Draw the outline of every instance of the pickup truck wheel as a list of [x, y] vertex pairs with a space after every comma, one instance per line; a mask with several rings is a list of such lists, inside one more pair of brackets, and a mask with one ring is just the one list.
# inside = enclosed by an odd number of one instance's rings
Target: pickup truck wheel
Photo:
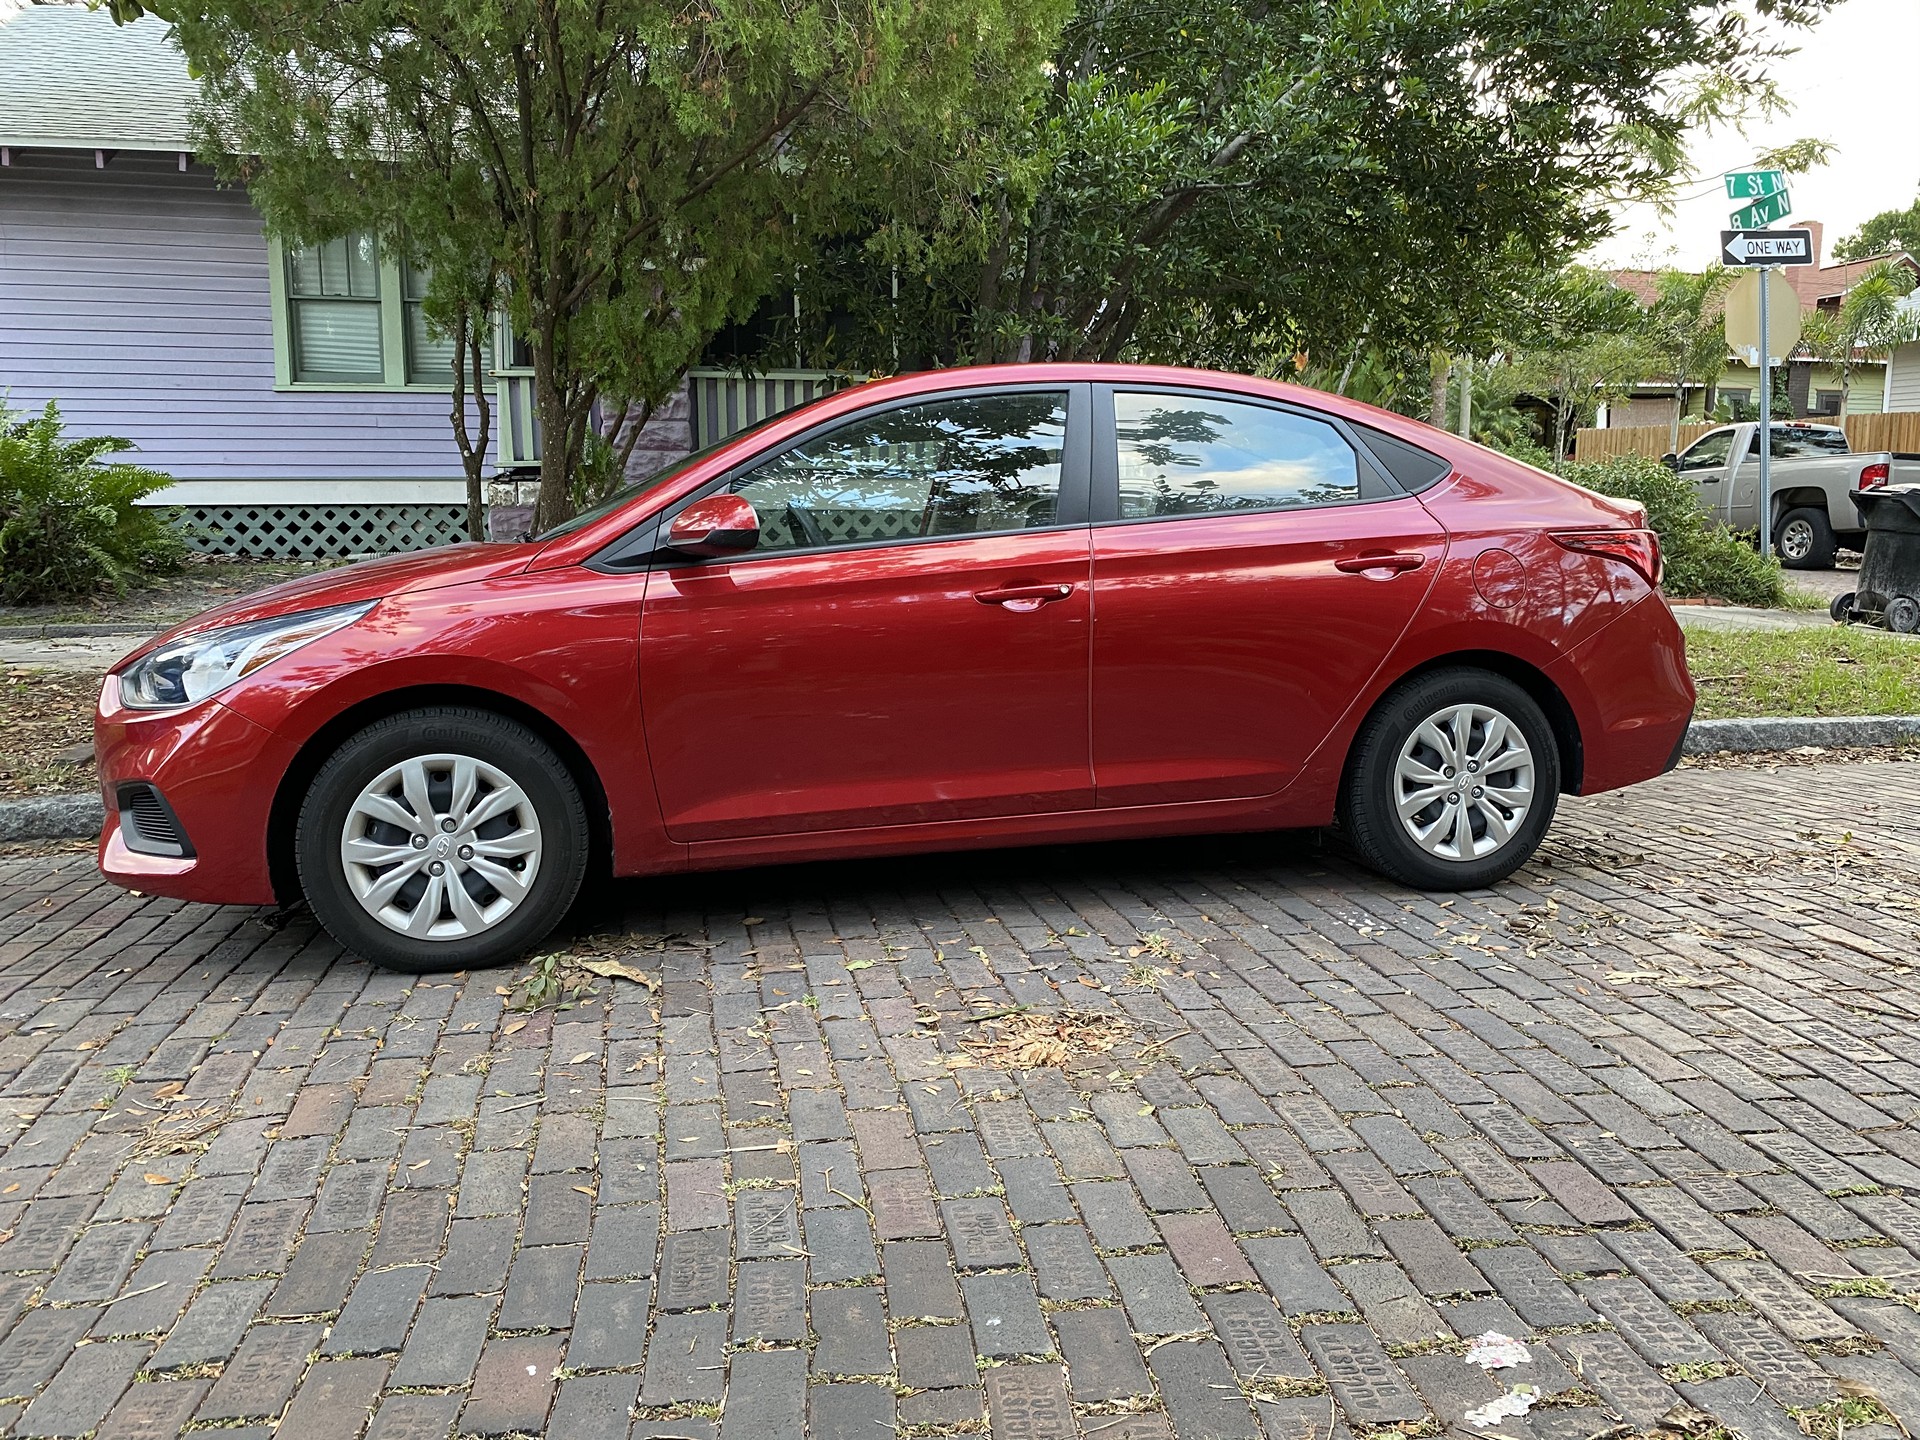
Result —
[[1789, 511], [1782, 516], [1775, 529], [1774, 547], [1784, 567], [1795, 569], [1832, 569], [1835, 561], [1837, 540], [1825, 513], [1819, 509], [1803, 507]]

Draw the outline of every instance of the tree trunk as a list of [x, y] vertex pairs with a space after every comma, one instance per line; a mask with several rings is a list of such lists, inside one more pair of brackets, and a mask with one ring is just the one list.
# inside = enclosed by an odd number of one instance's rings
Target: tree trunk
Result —
[[531, 532], [538, 534], [571, 518], [575, 512], [572, 491], [579, 455], [570, 441], [576, 429], [574, 410], [555, 365], [555, 328], [550, 318], [536, 315], [536, 330], [531, 342], [534, 363], [535, 405], [541, 428], [540, 479]]
[[1451, 377], [1451, 361], [1444, 351], [1434, 351], [1430, 358], [1430, 405], [1428, 422], [1436, 428], [1446, 430]]
[[1676, 382], [1676, 392], [1670, 431], [1669, 452], [1677, 452], [1679, 448], [1679, 435], [1683, 417], [1685, 402], [1684, 385]]
[[[454, 376], [452, 422], [465, 473], [468, 539], [475, 541], [486, 541], [484, 494], [484, 472], [490, 437], [491, 406], [486, 391], [486, 327], [491, 311], [490, 302], [481, 306], [477, 322], [469, 309], [461, 310], [454, 329], [453, 366]], [[473, 394], [478, 416], [477, 433], [469, 431], [467, 421], [467, 377], [472, 374]]]

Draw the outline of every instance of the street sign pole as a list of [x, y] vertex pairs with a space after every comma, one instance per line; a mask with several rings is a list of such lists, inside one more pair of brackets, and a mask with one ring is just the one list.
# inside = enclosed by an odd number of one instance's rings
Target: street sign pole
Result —
[[1769, 343], [1769, 314], [1768, 295], [1774, 266], [1766, 266], [1761, 269], [1758, 303], [1760, 378], [1760, 424], [1756, 440], [1758, 448], [1758, 488], [1759, 552], [1763, 559], [1771, 554], [1770, 490], [1771, 412], [1771, 361]]

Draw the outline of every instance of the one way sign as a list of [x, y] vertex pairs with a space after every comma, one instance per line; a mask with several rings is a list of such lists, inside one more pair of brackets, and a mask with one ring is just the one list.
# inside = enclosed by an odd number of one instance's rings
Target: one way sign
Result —
[[1805, 229], [1789, 230], [1749, 231], [1740, 230], [1720, 231], [1724, 264], [1737, 267], [1777, 265], [1782, 266], [1809, 265], [1815, 263], [1811, 231]]

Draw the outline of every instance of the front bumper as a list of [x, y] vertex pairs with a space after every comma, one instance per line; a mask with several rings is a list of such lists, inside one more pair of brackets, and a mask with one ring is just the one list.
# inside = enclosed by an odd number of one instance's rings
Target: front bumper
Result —
[[[134, 710], [120, 705], [117, 677], [106, 678], [95, 720], [96, 760], [107, 816], [98, 847], [100, 871], [111, 881], [143, 892], [209, 903], [273, 904], [267, 848], [269, 818], [277, 784], [293, 756], [294, 747], [212, 698], [171, 712]], [[122, 795], [138, 784], [151, 785], [165, 800], [187, 842], [184, 856], [148, 853], [129, 847], [118, 809]]]

